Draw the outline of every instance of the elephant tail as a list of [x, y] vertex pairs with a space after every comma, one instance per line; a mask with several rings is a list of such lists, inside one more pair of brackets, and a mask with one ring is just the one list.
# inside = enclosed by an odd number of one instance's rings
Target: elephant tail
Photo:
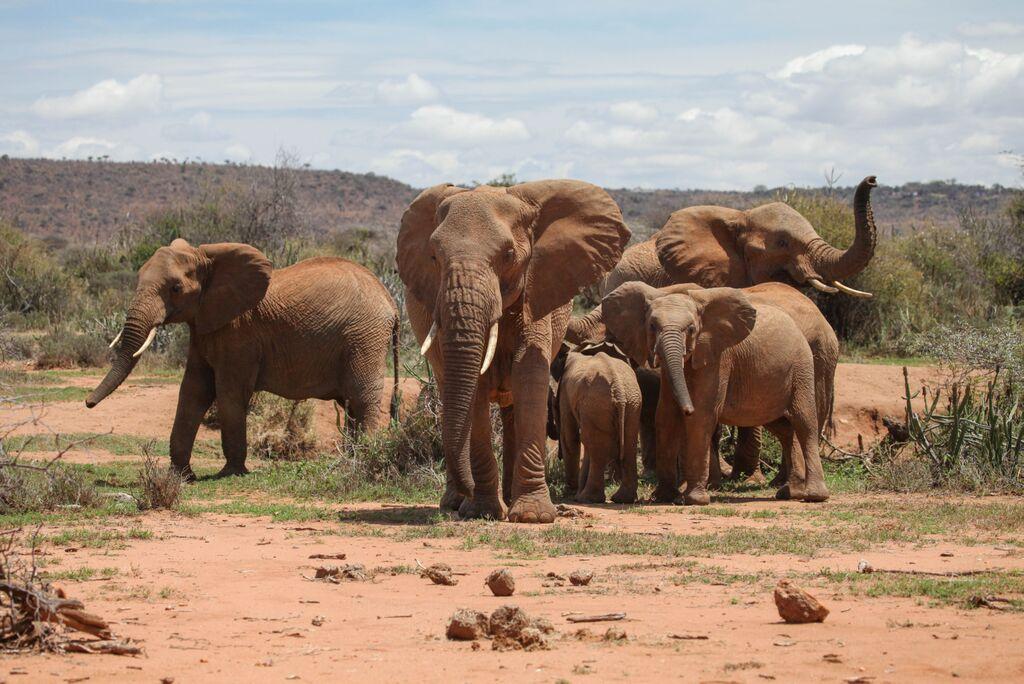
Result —
[[391, 334], [391, 338], [393, 369], [393, 388], [390, 406], [390, 417], [393, 423], [399, 420], [400, 395], [399, 386], [399, 352], [400, 322], [401, 316], [396, 312], [393, 322]]
[[617, 479], [621, 484], [623, 475], [626, 466], [625, 461], [627, 451], [626, 438], [626, 418], [628, 406], [625, 401], [617, 401], [616, 405], [618, 421], [618, 452], [616, 470], [618, 475]]
[[826, 439], [832, 439], [835, 434], [834, 411], [835, 391], [832, 387], [828, 399], [829, 403], [826, 417], [824, 425], [822, 429], [823, 434]]

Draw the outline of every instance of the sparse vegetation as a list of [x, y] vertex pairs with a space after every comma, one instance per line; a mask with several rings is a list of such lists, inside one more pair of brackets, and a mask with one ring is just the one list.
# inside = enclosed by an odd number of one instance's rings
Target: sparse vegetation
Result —
[[140, 494], [138, 498], [140, 510], [161, 509], [173, 509], [177, 507], [184, 482], [181, 476], [175, 471], [159, 463], [147, 453], [139, 474], [138, 483]]

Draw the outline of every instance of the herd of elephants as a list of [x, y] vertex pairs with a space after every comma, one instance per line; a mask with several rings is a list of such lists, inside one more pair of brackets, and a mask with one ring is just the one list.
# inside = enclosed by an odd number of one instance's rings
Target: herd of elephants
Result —
[[[869, 200], [875, 177], [861, 181], [854, 195], [855, 239], [846, 250], [829, 245], [800, 213], [780, 201], [743, 211], [711, 205], [677, 210], [654, 236], [626, 249], [631, 234], [613, 197], [596, 185], [572, 180], [530, 181], [509, 187], [437, 185], [422, 192], [405, 211], [397, 239], [397, 269], [405, 288], [407, 317], [438, 382], [442, 406], [442, 439], [447, 479], [440, 506], [461, 516], [549, 524], [557, 517], [545, 478], [546, 438], [558, 438], [569, 490], [581, 501], [603, 502], [606, 470], [615, 469], [620, 485], [612, 500], [620, 503], [636, 501], [638, 441], [644, 464], [656, 470], [655, 501], [704, 505], [722, 472], [717, 451], [719, 425], [739, 427], [733, 477], [757, 477], [762, 427], [778, 437], [783, 451], [777, 497], [821, 502], [829, 497], [819, 455], [819, 436], [830, 420], [838, 346], [836, 335], [817, 307], [796, 286], [849, 296], [871, 297], [842, 283], [865, 268], [875, 252], [876, 231]], [[393, 299], [372, 272], [344, 258], [314, 258], [277, 270], [258, 248], [236, 243], [193, 245], [178, 238], [143, 264], [109, 372], [85, 401], [91, 409], [124, 382], [162, 324], [187, 323], [191, 342], [170, 438], [171, 467], [191, 479], [190, 457], [200, 421], [216, 399], [226, 462], [221, 475], [245, 474], [246, 412], [252, 393], [263, 390], [290, 399], [332, 399], [344, 405], [358, 430], [378, 430], [389, 424], [387, 362], [391, 350], [396, 388], [400, 316]], [[573, 296], [595, 284], [604, 298], [592, 312], [572, 318]], [[500, 406], [503, 457], [501, 478], [491, 439], [490, 403]]]

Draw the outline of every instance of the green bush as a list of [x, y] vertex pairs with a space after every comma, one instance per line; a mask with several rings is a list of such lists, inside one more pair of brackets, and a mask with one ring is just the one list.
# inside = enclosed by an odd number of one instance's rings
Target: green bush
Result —
[[105, 365], [109, 357], [108, 340], [96, 332], [82, 333], [77, 332], [69, 324], [53, 326], [38, 342], [38, 351], [35, 361], [36, 367], [43, 369], [56, 368], [95, 367]]
[[0, 310], [18, 315], [27, 323], [36, 324], [61, 321], [77, 308], [83, 289], [81, 282], [64, 271], [61, 264], [46, 251], [44, 243], [28, 237], [9, 225], [0, 223]]

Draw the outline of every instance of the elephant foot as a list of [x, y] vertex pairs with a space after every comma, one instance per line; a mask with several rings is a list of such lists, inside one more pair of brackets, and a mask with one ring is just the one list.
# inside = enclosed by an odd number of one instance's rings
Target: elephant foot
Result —
[[655, 503], [675, 503], [679, 496], [678, 489], [671, 487], [664, 487], [659, 484], [652, 494], [651, 501]]
[[446, 486], [445, 491], [440, 501], [439, 507], [442, 512], [449, 513], [458, 512], [465, 499], [465, 497], [456, 490], [454, 486]]
[[637, 499], [636, 490], [635, 488], [626, 489], [620, 488], [611, 497], [612, 502], [619, 504], [630, 504], [635, 503]]
[[584, 491], [578, 493], [575, 497], [575, 502], [582, 503], [603, 504], [606, 500], [604, 490], [594, 491], [589, 491], [585, 489]]
[[557, 514], [556, 508], [551, 501], [547, 488], [545, 487], [534, 492], [526, 494], [520, 494], [508, 512], [508, 521], [520, 523], [547, 524], [553, 523]]
[[780, 468], [780, 469], [768, 484], [772, 487], [781, 487], [786, 484], [788, 475]]
[[244, 463], [228, 463], [219, 471], [216, 477], [221, 478], [231, 476], [240, 476], [248, 474], [249, 470], [245, 467]]
[[764, 486], [768, 480], [759, 469], [746, 476], [740, 474], [736, 479], [740, 480], [742, 484], [754, 486]]
[[492, 496], [475, 496], [471, 499], [464, 499], [458, 509], [458, 514], [461, 519], [475, 519], [504, 520], [506, 517], [507, 509], [504, 503], [498, 495]]
[[792, 483], [786, 483], [777, 490], [775, 497], [778, 500], [785, 500], [804, 499], [806, 492], [803, 486]]
[[817, 503], [827, 501], [830, 496], [827, 488], [824, 483], [814, 485], [810, 485], [807, 487], [802, 500], [809, 503]]
[[170, 467], [170, 470], [177, 473], [185, 483], [192, 483], [196, 481], [197, 477], [189, 464], [179, 466], [172, 463]]
[[710, 496], [705, 488], [695, 488], [686, 490], [683, 494], [682, 498], [684, 505], [701, 505], [699, 506], [709, 505], [711, 501]]

